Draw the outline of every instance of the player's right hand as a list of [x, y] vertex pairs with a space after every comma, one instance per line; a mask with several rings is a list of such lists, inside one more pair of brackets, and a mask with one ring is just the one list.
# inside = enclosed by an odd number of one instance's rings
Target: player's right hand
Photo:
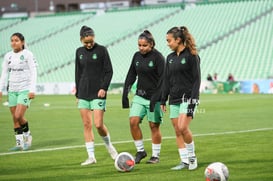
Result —
[[161, 110], [165, 113], [166, 111], [166, 105], [160, 105]]
[[127, 96], [123, 96], [122, 99], [122, 108], [129, 108], [129, 100]]

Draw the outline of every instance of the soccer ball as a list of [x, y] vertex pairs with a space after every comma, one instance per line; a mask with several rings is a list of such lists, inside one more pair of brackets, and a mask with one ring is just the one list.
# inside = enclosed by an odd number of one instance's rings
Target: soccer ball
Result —
[[135, 162], [133, 157], [130, 153], [126, 152], [122, 152], [118, 154], [115, 160], [115, 163], [114, 164], [116, 169], [121, 172], [131, 172], [129, 171], [133, 170], [134, 166], [135, 166]]
[[227, 181], [229, 176], [229, 172], [227, 166], [224, 164], [220, 162], [214, 162], [207, 166], [207, 168], [206, 168], [204, 173], [205, 175], [206, 181]]

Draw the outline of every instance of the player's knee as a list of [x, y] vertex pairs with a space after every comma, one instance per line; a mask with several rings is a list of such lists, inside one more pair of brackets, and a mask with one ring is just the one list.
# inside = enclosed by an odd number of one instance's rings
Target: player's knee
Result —
[[189, 130], [188, 126], [184, 125], [182, 125], [179, 129], [179, 131], [184, 135], [188, 135], [186, 134], [190, 131]]
[[23, 115], [15, 113], [13, 117], [15, 121], [21, 123], [23, 120]]
[[150, 124], [150, 128], [152, 132], [160, 132], [160, 127], [159, 129], [160, 125], [159, 124], [151, 123]]
[[138, 128], [139, 126], [139, 120], [135, 119], [130, 119], [130, 127], [133, 128]]
[[103, 131], [104, 129], [104, 124], [102, 123], [99, 123], [95, 124], [96, 129], [100, 131]]
[[174, 127], [175, 132], [176, 136], [177, 137], [181, 136], [181, 133], [179, 128], [178, 127]]
[[92, 124], [89, 122], [85, 121], [84, 123], [83, 121], [84, 128], [88, 130], [91, 130], [92, 128]]

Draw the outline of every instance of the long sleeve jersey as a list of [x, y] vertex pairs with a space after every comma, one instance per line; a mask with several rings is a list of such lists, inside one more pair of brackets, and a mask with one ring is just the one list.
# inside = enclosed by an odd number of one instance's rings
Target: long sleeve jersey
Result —
[[[91, 100], [98, 99], [98, 91], [101, 89], [107, 91], [109, 87], [112, 78], [113, 72], [111, 61], [106, 47], [100, 45], [96, 43], [91, 49], [86, 49], [85, 47], [81, 47], [76, 50], [75, 67], [75, 73], [76, 93], [76, 97], [80, 99]], [[107, 98], [105, 96], [103, 99]]]
[[0, 82], [0, 92], [2, 91], [4, 87], [8, 85], [8, 91], [14, 92], [18, 92], [27, 90], [31, 92], [35, 93], [37, 77], [37, 63], [35, 58], [33, 55], [33, 53], [26, 49], [24, 49], [21, 51], [16, 53], [13, 51], [8, 52], [4, 57], [4, 60], [2, 64], [2, 70]]
[[200, 60], [199, 56], [195, 56], [190, 53], [189, 49], [186, 48], [177, 56], [176, 52], [171, 53], [167, 57], [165, 69], [164, 78], [163, 92], [161, 104], [165, 104], [169, 95], [169, 104], [177, 104], [181, 103], [186, 99], [199, 100], [199, 90], [201, 81], [200, 66]]
[[164, 58], [160, 52], [155, 49], [152, 50], [152, 51], [144, 55], [139, 52], [136, 52], [133, 57], [127, 76], [125, 81], [123, 95], [127, 97], [132, 85], [133, 85], [137, 78], [137, 86], [136, 95], [143, 97], [143, 98], [155, 101], [160, 101], [161, 93], [161, 88], [163, 80], [164, 66], [165, 62]]

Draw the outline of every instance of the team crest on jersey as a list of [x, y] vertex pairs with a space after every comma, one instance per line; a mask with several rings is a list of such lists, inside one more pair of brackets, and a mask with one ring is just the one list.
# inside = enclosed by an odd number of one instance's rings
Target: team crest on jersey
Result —
[[83, 59], [83, 55], [81, 54], [79, 57], [80, 61], [81, 60]]
[[24, 55], [21, 55], [20, 58], [20, 60], [24, 60]]
[[182, 58], [181, 63], [181, 64], [185, 64], [186, 62], [185, 58]]
[[137, 67], [139, 65], [139, 61], [138, 60], [135, 64]]
[[149, 67], [153, 67], [154, 66], [153, 61], [150, 61], [148, 65]]
[[173, 63], [173, 59], [171, 59], [167, 61], [169, 62], [167, 63], [172, 64]]
[[93, 60], [97, 59], [97, 55], [95, 54], [93, 54], [92, 57], [92, 59], [95, 59]]
[[104, 102], [98, 102], [98, 106], [101, 107], [103, 107], [104, 106]]

